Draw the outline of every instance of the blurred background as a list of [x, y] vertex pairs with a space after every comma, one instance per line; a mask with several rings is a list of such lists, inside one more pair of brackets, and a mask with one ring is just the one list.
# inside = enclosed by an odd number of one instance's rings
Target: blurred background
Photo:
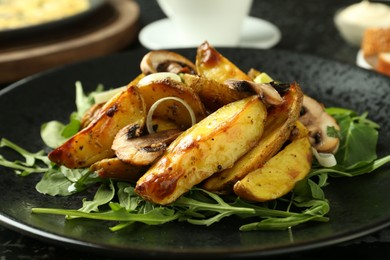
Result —
[[[0, 83], [2, 87], [22, 78], [45, 70], [86, 59], [130, 50], [163, 46], [182, 47], [174, 45], [175, 41], [161, 35], [147, 36], [140, 40], [142, 33], [146, 34], [166, 17], [155, 0], [144, 1], [138, 0], [84, 0], [88, 4], [77, 11], [75, 2], [81, 4], [81, 0], [69, 1], [52, 1], [59, 5], [63, 2], [68, 3], [68, 13], [62, 13], [46, 3], [46, 13], [39, 9], [38, 4], [46, 1], [30, 0], [1, 0], [0, 6]], [[358, 54], [361, 49], [361, 42], [348, 42], [348, 34], [362, 34], [366, 27], [375, 27], [379, 24], [390, 27], [389, 15], [378, 16], [379, 12], [384, 13], [383, 6], [389, 7], [387, 1], [377, 2], [345, 0], [330, 0], [326, 1], [314, 0], [287, 1], [279, 0], [268, 1], [254, 0], [250, 12], [250, 17], [269, 24], [267, 28], [254, 26], [246, 28], [247, 37], [255, 37], [255, 39], [247, 38], [240, 47], [245, 46], [264, 48], [285, 49], [292, 51], [311, 54], [373, 69], [364, 62], [357, 63]], [[260, 35], [270, 27], [278, 29], [279, 36], [271, 35], [268, 44], [257, 43]], [[389, 33], [384, 30], [378, 33], [370, 42], [384, 42]], [[343, 8], [354, 6], [355, 10], [350, 10], [348, 15], [336, 21], [336, 16]], [[388, 45], [382, 44], [377, 51], [390, 52]], [[11, 14], [18, 18], [12, 23]], [[13, 2], [13, 7], [6, 6]], [[374, 5], [381, 5], [381, 9]], [[65, 12], [67, 8], [61, 8]]]

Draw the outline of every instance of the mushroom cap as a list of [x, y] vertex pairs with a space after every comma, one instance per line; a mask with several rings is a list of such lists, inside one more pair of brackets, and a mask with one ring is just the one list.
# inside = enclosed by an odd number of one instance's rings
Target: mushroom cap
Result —
[[301, 115], [298, 120], [308, 129], [310, 137], [310, 141], [312, 145], [318, 152], [325, 153], [333, 153], [337, 152], [339, 145], [340, 140], [336, 137], [328, 136], [327, 131], [328, 127], [333, 127], [337, 130], [341, 130], [335, 119], [330, 115], [326, 113], [324, 105], [313, 98], [306, 95], [304, 95]]
[[193, 62], [181, 55], [175, 52], [164, 50], [153, 50], [146, 54], [142, 59], [140, 64], [140, 68], [143, 74], [147, 75], [158, 72], [166, 72], [181, 73], [185, 73], [196, 74], [196, 67]]

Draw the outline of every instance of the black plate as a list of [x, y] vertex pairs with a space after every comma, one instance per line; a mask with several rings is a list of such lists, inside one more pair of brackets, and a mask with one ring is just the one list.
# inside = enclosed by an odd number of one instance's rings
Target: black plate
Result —
[[[226, 219], [210, 227], [196, 226], [184, 223], [172, 223], [161, 226], [138, 225], [133, 229], [115, 233], [109, 232], [107, 223], [79, 220], [67, 221], [61, 216], [29, 214], [32, 207], [42, 207], [79, 208], [84, 195], [66, 198], [45, 196], [36, 192], [34, 186], [41, 176], [37, 174], [26, 177], [17, 177], [9, 169], [0, 168], [0, 221], [3, 225], [29, 235], [55, 243], [85, 250], [92, 250], [113, 255], [131, 256], [135, 255], [152, 256], [167, 256], [174, 257], [211, 255], [244, 257], [277, 255], [327, 246], [360, 237], [390, 225], [390, 197], [387, 192], [390, 185], [390, 167], [386, 166], [372, 173], [353, 178], [333, 179], [325, 190], [331, 206], [330, 223], [315, 223], [296, 227], [289, 231], [272, 231], [238, 232], [240, 221], [236, 219]], [[140, 73], [139, 62], [147, 50], [132, 52], [110, 56], [68, 66], [22, 80], [0, 91], [0, 137], [5, 137], [34, 152], [43, 148], [39, 133], [41, 124], [50, 120], [57, 119], [67, 122], [69, 113], [74, 110], [75, 82], [80, 80], [87, 91], [93, 90], [98, 83], [103, 83], [106, 88], [124, 86]], [[268, 73], [275, 79], [299, 82], [305, 93], [316, 98], [328, 106], [340, 106], [362, 112], [368, 111], [370, 118], [381, 124], [378, 152], [380, 157], [390, 153], [390, 122], [388, 118], [390, 111], [390, 79], [370, 71], [340, 63], [315, 57], [275, 50], [241, 49], [220, 48], [219, 51], [246, 71], [252, 67]], [[196, 49], [180, 49], [176, 50], [194, 61]]]
[[3, 30], [0, 30], [0, 39], [6, 39], [6, 40], [25, 37], [28, 36], [37, 36], [37, 33], [50, 33], [51, 31], [59, 29], [77, 22], [81, 21], [85, 18], [92, 14], [104, 5], [108, 0], [89, 0], [89, 8], [83, 11], [70, 16], [64, 17], [60, 19], [48, 21], [46, 22], [15, 28]]

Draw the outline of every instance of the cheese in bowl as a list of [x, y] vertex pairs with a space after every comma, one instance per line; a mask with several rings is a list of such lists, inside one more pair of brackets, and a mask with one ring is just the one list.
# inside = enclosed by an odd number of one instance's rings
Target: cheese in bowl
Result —
[[0, 30], [7, 30], [36, 25], [57, 20], [83, 12], [90, 7], [90, 0], [0, 0]]

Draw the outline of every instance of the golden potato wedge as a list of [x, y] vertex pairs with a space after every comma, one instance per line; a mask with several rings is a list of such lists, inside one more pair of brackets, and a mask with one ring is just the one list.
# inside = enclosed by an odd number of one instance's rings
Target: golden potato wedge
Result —
[[257, 145], [235, 163], [232, 167], [213, 175], [202, 183], [202, 187], [209, 191], [221, 194], [227, 194], [232, 192], [233, 185], [247, 174], [252, 171], [260, 167], [278, 151], [289, 137], [292, 130], [298, 118], [302, 104], [303, 94], [298, 84], [296, 83], [292, 83], [288, 91], [283, 97], [284, 100], [282, 105], [272, 106], [268, 109], [268, 113], [266, 121], [263, 135]]
[[207, 110], [212, 112], [227, 104], [244, 98], [254, 94], [253, 92], [245, 91], [240, 91], [236, 89], [232, 89], [227, 85], [205, 77], [197, 75], [189, 74], [182, 74], [181, 77], [184, 83], [195, 91], [199, 96], [201, 100], [205, 106]]
[[171, 143], [165, 152], [138, 181], [136, 185], [135, 190], [139, 195], [146, 199], [155, 203], [164, 205], [172, 202], [196, 185], [216, 172], [223, 170], [232, 166], [238, 158], [239, 158], [254, 146], [261, 137], [267, 112], [265, 106], [257, 96], [252, 96], [224, 106], [187, 130]]
[[195, 64], [197, 69], [198, 74], [207, 78], [212, 79], [218, 82], [223, 83], [228, 79], [251, 80], [251, 78], [228, 59], [219, 52], [207, 42], [203, 42], [197, 49]]
[[273, 200], [281, 197], [291, 191], [299, 180], [305, 178], [310, 171], [312, 162], [312, 157], [311, 146], [308, 135], [307, 136], [294, 140], [283, 149], [265, 163], [263, 167], [249, 173], [242, 179], [236, 182], [233, 188], [235, 194], [242, 198], [252, 201], [261, 202]]
[[100, 104], [95, 104], [90, 107], [84, 114], [80, 120], [80, 129], [82, 129], [86, 127], [98, 117], [100, 113], [102, 106], [103, 108], [104, 103], [98, 103]]
[[77, 133], [63, 144], [52, 151], [48, 155], [49, 159], [59, 165], [63, 165], [69, 168], [78, 168], [87, 167], [96, 162], [102, 159], [114, 156], [114, 151], [110, 148], [115, 136], [120, 129], [131, 123], [135, 123], [143, 127], [146, 119], [146, 107], [137, 87], [129, 86], [123, 91], [119, 93], [104, 104], [95, 120], [91, 122], [88, 126]]
[[[166, 79], [153, 81], [145, 85], [138, 85], [139, 91], [145, 101], [147, 112], [155, 102], [166, 97], [176, 97], [185, 101], [193, 110], [196, 118], [196, 122], [198, 122], [206, 116], [206, 110], [198, 95], [191, 88], [180, 82], [167, 78]], [[183, 104], [175, 100], [167, 100], [159, 104], [152, 116], [162, 118], [173, 122], [183, 129], [189, 128], [192, 124], [191, 118], [187, 109]]]
[[128, 181], [132, 181], [136, 182], [147, 170], [147, 167], [143, 166], [138, 166], [126, 163], [122, 161], [116, 157], [111, 158], [107, 158], [96, 162], [89, 167], [89, 171], [96, 172], [101, 178], [109, 178]]

